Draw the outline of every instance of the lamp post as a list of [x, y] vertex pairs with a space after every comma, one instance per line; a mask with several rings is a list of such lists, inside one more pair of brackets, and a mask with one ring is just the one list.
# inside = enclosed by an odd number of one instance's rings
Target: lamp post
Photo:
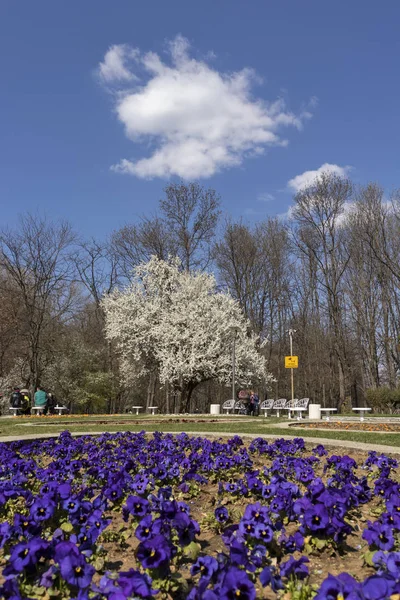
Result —
[[[290, 340], [290, 356], [293, 356], [293, 334], [297, 331], [293, 329], [289, 329], [288, 332]], [[294, 399], [294, 375], [293, 368], [291, 368], [291, 384], [292, 402]]]
[[236, 358], [235, 352], [236, 350], [236, 339], [237, 331], [240, 329], [236, 326], [232, 326], [231, 330], [233, 334], [232, 355], [232, 399], [235, 400], [235, 378]]

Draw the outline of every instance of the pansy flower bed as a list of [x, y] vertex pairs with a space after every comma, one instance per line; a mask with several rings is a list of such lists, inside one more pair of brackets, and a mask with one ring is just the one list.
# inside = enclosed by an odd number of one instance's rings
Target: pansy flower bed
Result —
[[303, 439], [268, 441], [259, 437], [246, 446], [238, 435], [227, 441], [168, 434], [122, 433], [72, 438], [67, 431], [54, 440], [0, 444], [0, 557], [1, 563], [0, 598], [63, 598], [120, 600], [142, 598], [187, 598], [193, 600], [251, 600], [256, 598], [377, 600], [400, 597], [400, 488], [396, 460], [373, 452], [356, 460], [352, 457], [329, 453], [320, 445], [308, 452]]

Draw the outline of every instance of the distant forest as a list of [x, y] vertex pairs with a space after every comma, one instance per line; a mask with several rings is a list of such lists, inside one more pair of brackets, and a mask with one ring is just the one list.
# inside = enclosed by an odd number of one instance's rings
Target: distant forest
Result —
[[[22, 215], [17, 229], [3, 227], [0, 233], [0, 387], [6, 407], [11, 386], [18, 385], [33, 389], [40, 383], [75, 412], [122, 412], [132, 405], [145, 404], [150, 400], [162, 410], [165, 405], [165, 391], [156, 379], [140, 381], [136, 387], [124, 387], [119, 376], [117, 355], [104, 334], [103, 295], [130, 282], [133, 268], [154, 255], [163, 261], [178, 255], [183, 269], [213, 272], [221, 290], [228, 291], [239, 302], [251, 328], [264, 342], [261, 351], [276, 382], [268, 387], [257, 385], [260, 396], [290, 398], [290, 378], [283, 359], [289, 352], [288, 329], [295, 329], [293, 353], [299, 356], [299, 367], [295, 372], [295, 395], [339, 409], [366, 404], [385, 412], [396, 410], [400, 402], [400, 190], [388, 194], [376, 183], [356, 187], [350, 180], [325, 172], [310, 185], [297, 193], [287, 219], [269, 217], [254, 225], [221, 218], [219, 193], [194, 182], [172, 183], [165, 188], [156, 216], [145, 215], [138, 221], [111, 233], [108, 240], [80, 240], [69, 223], [54, 221], [31, 214]], [[198, 386], [193, 395], [191, 410], [208, 412], [209, 404], [231, 398], [230, 389], [210, 380]]]

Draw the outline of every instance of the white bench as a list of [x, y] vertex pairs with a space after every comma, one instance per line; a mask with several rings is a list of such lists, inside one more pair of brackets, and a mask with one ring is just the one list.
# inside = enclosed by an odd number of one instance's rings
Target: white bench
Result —
[[66, 407], [62, 406], [55, 406], [54, 409], [57, 413], [57, 414], [61, 416], [64, 413], [62, 412], [69, 410]]
[[229, 415], [230, 411], [234, 411], [235, 407], [235, 402], [237, 402], [233, 399], [231, 399], [226, 401], [225, 401], [222, 406], [222, 410], [227, 412], [225, 413]]
[[9, 407], [10, 412], [12, 412], [14, 417], [16, 417], [22, 410], [21, 408]]
[[299, 398], [295, 398], [295, 399], [287, 401], [283, 409], [284, 410], [288, 411], [288, 418], [291, 419], [292, 417], [292, 411], [294, 411], [297, 405], [298, 399]]
[[337, 412], [337, 408], [320, 408], [321, 413], [324, 412], [328, 413], [327, 414], [325, 417], [325, 420], [328, 421], [330, 420], [330, 413], [333, 412]]
[[150, 406], [149, 405], [148, 410], [151, 411], [151, 414], [154, 415], [156, 410], [157, 410], [158, 407], [156, 406]]
[[131, 409], [134, 410], [135, 408], [136, 414], [137, 415], [139, 414], [139, 410], [143, 408], [142, 406], [132, 406]]
[[[308, 408], [300, 407], [294, 407], [289, 410], [289, 416], [291, 412], [298, 413], [297, 420], [299, 420], [303, 419], [302, 413], [308, 410], [306, 409]], [[292, 416], [287, 417], [290, 419], [291, 417]]]
[[275, 410], [276, 412], [276, 416], [279, 417], [280, 417], [280, 410], [282, 410], [286, 407], [287, 401], [287, 399], [280, 398], [282, 399], [275, 400], [273, 405], [272, 410]]
[[246, 414], [247, 412], [247, 407], [246, 403], [241, 400], [239, 400], [235, 402], [234, 408], [234, 412], [237, 411], [239, 415], [240, 414]]
[[35, 413], [39, 415], [43, 413], [46, 407], [47, 406], [34, 406], [32, 407], [31, 408], [31, 412], [32, 410], [35, 415]]
[[272, 410], [274, 403], [274, 399], [267, 399], [263, 401], [262, 401], [259, 408], [260, 412], [264, 411], [264, 416], [267, 417], [267, 414], [269, 410]]
[[291, 419], [292, 417], [292, 413], [298, 413], [297, 420], [303, 419], [302, 413], [307, 411], [308, 406], [309, 402], [309, 398], [303, 398], [299, 399], [295, 399], [291, 400], [285, 405], [284, 410], [288, 410], [288, 418]]
[[354, 411], [359, 411], [360, 413], [360, 421], [364, 421], [364, 414], [369, 411], [371, 411], [371, 408], [363, 407], [355, 407], [351, 409]]

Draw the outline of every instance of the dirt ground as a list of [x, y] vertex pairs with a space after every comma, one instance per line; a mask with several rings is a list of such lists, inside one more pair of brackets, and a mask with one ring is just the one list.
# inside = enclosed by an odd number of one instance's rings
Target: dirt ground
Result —
[[[361, 534], [368, 519], [374, 520], [378, 518], [373, 514], [380, 500], [375, 496], [369, 503], [352, 510], [349, 515], [349, 521], [355, 531], [348, 537], [342, 553], [329, 549], [309, 555], [310, 584], [317, 586], [330, 574], [337, 575], [345, 570], [359, 580], [363, 580], [375, 571], [364, 563], [363, 554], [369, 549]], [[132, 522], [125, 523], [122, 518], [121, 510], [118, 508], [103, 515], [112, 521], [98, 541], [104, 548], [104, 570], [125, 571], [132, 567], [137, 567], [134, 552], [139, 542], [134, 536]], [[200, 486], [198, 495], [194, 497], [177, 492], [175, 498], [189, 503], [192, 518], [199, 522], [201, 532], [197, 539], [200, 544], [202, 553], [215, 556], [219, 552], [226, 552], [226, 548], [219, 533], [207, 528], [206, 520], [213, 512], [221, 498], [218, 494], [218, 482]], [[250, 497], [235, 497], [225, 494], [223, 503], [234, 518], [235, 524], [239, 521], [247, 505], [256, 501]], [[355, 459], [359, 467], [367, 459], [368, 453], [337, 448], [329, 448], [329, 455], [347, 455]], [[266, 456], [253, 454], [252, 458], [255, 470], [271, 465], [271, 460]], [[257, 597], [271, 600], [277, 597], [269, 587], [264, 590], [258, 589]], [[193, 561], [187, 560], [180, 571], [185, 580], [190, 578], [190, 567]], [[316, 475], [326, 479], [323, 473], [323, 466], [327, 457], [322, 457], [319, 466], [314, 468]], [[126, 540], [122, 540], [121, 535], [129, 527], [132, 532]], [[286, 532], [291, 533], [298, 527], [288, 524]], [[355, 475], [362, 477], [367, 472], [358, 468]], [[368, 484], [373, 487], [374, 476]], [[102, 573], [95, 575], [95, 580], [100, 578]], [[300, 553], [295, 553], [295, 558], [299, 558]], [[391, 477], [398, 478], [397, 473]], [[181, 597], [175, 595], [174, 600]], [[4, 558], [0, 563], [4, 565]]]
[[[328, 549], [309, 556], [310, 583], [317, 586], [330, 574], [337, 575], [344, 571], [349, 573], [357, 579], [362, 580], [375, 571], [371, 568], [364, 564], [363, 553], [368, 551], [368, 546], [361, 536], [368, 519], [374, 520], [377, 518], [371, 514], [378, 505], [378, 498], [374, 498], [370, 503], [361, 506], [351, 514], [350, 522], [354, 529], [354, 533], [347, 538], [343, 554]], [[209, 555], [214, 555], [227, 550], [219, 534], [208, 530], [202, 525], [202, 521], [215, 510], [218, 495], [218, 483], [202, 485], [200, 493], [195, 499], [181, 498], [191, 506], [191, 516], [199, 522], [201, 529], [201, 533], [198, 539], [203, 551]], [[127, 542], [127, 547], [123, 548], [118, 544], [111, 542], [103, 543], [108, 555], [106, 567], [112, 569], [125, 570], [135, 566], [134, 550], [138, 543], [132, 536]], [[225, 496], [224, 504], [230, 513], [234, 512], [238, 522], [248, 504], [255, 501], [250, 498], [236, 498]], [[357, 452], [344, 452], [339, 449], [333, 449], [328, 454], [346, 454], [355, 459], [359, 466], [367, 459], [367, 453]], [[113, 520], [108, 529], [116, 531], [124, 524], [120, 515], [114, 512], [107, 516]], [[270, 460], [266, 457], [252, 457], [256, 468], [270, 465]], [[258, 597], [269, 598], [276, 598], [275, 594], [269, 589], [262, 591]], [[185, 577], [190, 577], [189, 571], [191, 563], [188, 563], [181, 574]], [[356, 474], [361, 476], [366, 473], [358, 468]], [[302, 553], [295, 553], [295, 558], [299, 558]], [[322, 467], [316, 473], [322, 476]], [[291, 533], [289, 524], [287, 531]], [[324, 458], [320, 461], [324, 465]]]
[[353, 421], [322, 421], [317, 423], [297, 423], [290, 426], [294, 428], [298, 428], [320, 430], [331, 430], [354, 431], [377, 432], [383, 433], [387, 432], [392, 433], [400, 433], [400, 423], [367, 422]]

